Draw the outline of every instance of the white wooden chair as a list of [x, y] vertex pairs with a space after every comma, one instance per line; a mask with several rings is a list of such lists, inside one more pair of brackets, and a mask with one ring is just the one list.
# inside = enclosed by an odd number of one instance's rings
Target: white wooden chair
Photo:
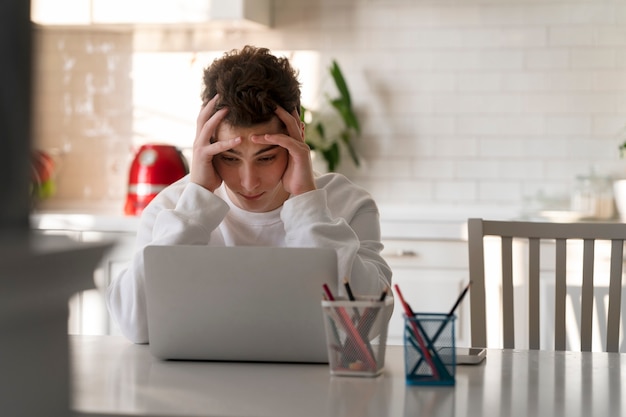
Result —
[[567, 240], [577, 239], [583, 242], [582, 279], [580, 305], [580, 333], [581, 351], [591, 351], [594, 287], [594, 248], [597, 240], [611, 241], [608, 313], [606, 320], [606, 351], [618, 353], [619, 347], [624, 239], [626, 239], [626, 223], [560, 223], [517, 221], [493, 221], [474, 218], [468, 220], [469, 267], [471, 284], [470, 296], [471, 326], [471, 346], [487, 347], [487, 329], [485, 279], [485, 236], [496, 236], [501, 238], [501, 253], [502, 271], [501, 282], [502, 340], [504, 348], [515, 348], [513, 264], [513, 240], [519, 238], [528, 241], [528, 348], [540, 350], [540, 242], [547, 240], [555, 241], [554, 286], [554, 336], [554, 350], [566, 350], [566, 266]]

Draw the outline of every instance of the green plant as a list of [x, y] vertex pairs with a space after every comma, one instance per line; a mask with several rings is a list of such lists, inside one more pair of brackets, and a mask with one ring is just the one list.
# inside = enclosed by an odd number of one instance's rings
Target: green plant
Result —
[[326, 162], [329, 171], [336, 171], [341, 159], [341, 146], [345, 148], [356, 166], [360, 166], [360, 160], [353, 143], [354, 139], [360, 136], [361, 131], [359, 121], [354, 111], [348, 86], [337, 62], [333, 60], [328, 70], [339, 94], [336, 98], [325, 95], [326, 103], [330, 105], [330, 109], [323, 109], [315, 111], [302, 107], [301, 116], [306, 123], [306, 141], [311, 150], [319, 152]]

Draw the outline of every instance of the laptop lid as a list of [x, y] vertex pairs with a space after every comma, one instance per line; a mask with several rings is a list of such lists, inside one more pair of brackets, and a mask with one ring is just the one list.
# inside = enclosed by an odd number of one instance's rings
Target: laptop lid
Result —
[[325, 282], [332, 288], [337, 288], [337, 259], [335, 250], [328, 248], [228, 247], [176, 245], [172, 246], [147, 246], [144, 251], [149, 338], [151, 354], [163, 359], [326, 363], [328, 359], [322, 309], [322, 286]]

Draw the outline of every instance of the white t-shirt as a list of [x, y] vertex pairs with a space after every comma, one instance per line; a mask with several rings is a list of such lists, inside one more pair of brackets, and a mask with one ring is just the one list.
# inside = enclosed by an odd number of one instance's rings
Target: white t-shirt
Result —
[[[329, 247], [337, 249], [339, 282], [348, 276], [354, 294], [379, 296], [391, 283], [391, 270], [380, 254], [382, 250], [378, 208], [369, 194], [340, 174], [332, 173], [315, 177], [317, 190], [289, 198], [282, 206], [270, 212], [262, 213], [249, 212], [236, 207], [230, 200], [223, 185], [213, 193], [190, 181], [188, 175], [162, 191], [143, 211], [138, 229], [134, 256], [129, 267], [114, 280], [107, 290], [106, 299], [109, 310], [124, 335], [135, 343], [147, 343], [149, 339], [145, 297], [143, 248], [149, 244], [164, 245], [188, 244], [214, 246], [234, 246], [245, 245], [299, 247]], [[344, 292], [340, 287], [338, 293]]]

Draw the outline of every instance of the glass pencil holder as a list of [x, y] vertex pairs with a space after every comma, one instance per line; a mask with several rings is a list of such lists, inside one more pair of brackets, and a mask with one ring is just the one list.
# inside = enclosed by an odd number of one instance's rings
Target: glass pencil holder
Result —
[[407, 385], [431, 385], [450, 386], [455, 384], [456, 359], [455, 340], [455, 316], [442, 313], [415, 313], [413, 317], [404, 316], [405, 320], [404, 335], [404, 352], [406, 381]]
[[387, 297], [384, 301], [370, 300], [361, 297], [354, 301], [346, 300], [322, 301], [322, 307], [324, 318], [330, 371], [331, 375], [354, 376], [378, 376], [384, 369], [385, 353], [389, 320], [393, 310], [393, 297]]

